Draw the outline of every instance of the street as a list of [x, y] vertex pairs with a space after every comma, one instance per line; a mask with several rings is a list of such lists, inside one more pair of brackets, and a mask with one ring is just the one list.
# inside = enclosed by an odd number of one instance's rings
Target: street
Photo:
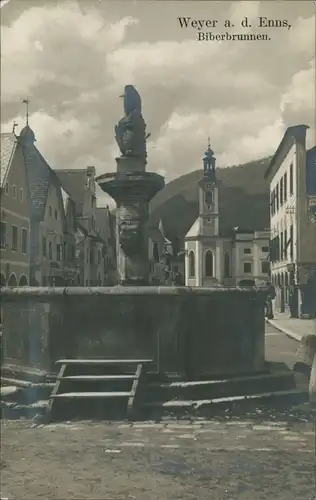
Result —
[[[61, 500], [65, 499], [122, 500], [196, 500], [200, 499], [225, 500], [261, 500], [269, 498], [276, 500], [312, 500], [315, 493], [314, 423], [303, 415], [299, 418], [292, 418], [289, 414], [277, 417], [272, 414], [246, 415], [242, 418], [225, 418], [209, 420], [149, 422], [131, 424], [127, 423], [111, 423], [77, 422], [37, 427], [29, 421], [5, 421], [2, 427], [2, 469], [1, 494], [11, 500], [30, 499]], [[296, 343], [267, 325], [267, 360], [282, 361], [292, 366], [295, 359]]]
[[292, 370], [296, 360], [296, 352], [298, 344], [295, 340], [291, 339], [268, 323], [266, 323], [266, 360], [273, 362], [282, 362], [286, 364]]

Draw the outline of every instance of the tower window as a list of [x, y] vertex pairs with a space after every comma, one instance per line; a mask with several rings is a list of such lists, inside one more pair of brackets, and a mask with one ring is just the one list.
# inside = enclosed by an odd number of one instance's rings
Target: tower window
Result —
[[205, 202], [208, 207], [210, 207], [212, 205], [213, 201], [213, 194], [211, 190], [208, 190], [205, 194]]
[[188, 261], [189, 259], [189, 276], [190, 278], [194, 278], [195, 276], [195, 255], [193, 251], [190, 251]]
[[210, 250], [208, 250], [205, 255], [205, 276], [208, 277], [213, 277], [214, 275], [214, 271], [213, 252]]

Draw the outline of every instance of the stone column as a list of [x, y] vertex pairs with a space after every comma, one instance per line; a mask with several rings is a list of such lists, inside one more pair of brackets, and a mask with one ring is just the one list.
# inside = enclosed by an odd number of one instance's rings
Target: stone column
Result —
[[145, 228], [149, 215], [149, 202], [158, 191], [164, 187], [164, 180], [162, 176], [145, 171], [145, 162], [133, 157], [121, 157], [116, 159], [117, 165], [117, 173], [105, 174], [97, 178], [98, 183], [103, 191], [107, 192], [117, 202], [116, 222], [117, 267], [120, 285], [149, 285], [149, 277], [148, 235]]

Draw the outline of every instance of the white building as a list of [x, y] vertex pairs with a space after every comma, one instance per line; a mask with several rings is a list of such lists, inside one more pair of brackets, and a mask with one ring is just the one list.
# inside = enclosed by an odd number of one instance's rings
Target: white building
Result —
[[[270, 163], [265, 175], [270, 184], [270, 211], [271, 245], [270, 257], [271, 263], [271, 279], [276, 288], [276, 310], [283, 312], [288, 304], [290, 285], [297, 285], [297, 302], [296, 309], [299, 316], [311, 315], [316, 309], [316, 292], [311, 291], [316, 280], [316, 227], [309, 216], [309, 203], [312, 178], [315, 182], [315, 151], [309, 156], [311, 161], [307, 161], [306, 140], [306, 132], [308, 128], [306, 125], [298, 125], [287, 129]], [[316, 190], [316, 182], [313, 190]], [[308, 177], [311, 181], [307, 182]]]
[[269, 280], [270, 265], [268, 260], [269, 250], [269, 231], [248, 231], [234, 228], [229, 235], [222, 235], [220, 229], [219, 194], [215, 168], [215, 159], [210, 144], [203, 160], [204, 168], [203, 177], [199, 183], [199, 215], [185, 237], [185, 286], [205, 286], [224, 285], [228, 286], [243, 285], [256, 285]]

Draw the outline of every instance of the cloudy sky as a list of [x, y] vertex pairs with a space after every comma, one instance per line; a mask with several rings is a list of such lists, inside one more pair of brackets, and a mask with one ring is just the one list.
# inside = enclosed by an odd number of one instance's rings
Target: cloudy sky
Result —
[[[274, 152], [287, 126], [302, 123], [310, 126], [308, 141], [310, 146], [315, 145], [315, 1], [177, 1], [61, 0], [5, 0], [1, 9], [2, 66], [1, 71], [1, 109], [2, 131], [10, 131], [14, 120], [19, 124], [18, 133], [25, 121], [22, 99], [28, 96], [30, 100], [30, 123], [37, 137], [37, 146], [53, 168], [78, 168], [95, 164], [98, 174], [113, 171], [118, 150], [114, 137], [114, 125], [122, 116], [122, 102], [118, 97], [126, 84], [134, 84], [142, 96], [144, 117], [151, 135], [148, 145], [148, 169], [166, 175], [166, 181], [201, 167], [201, 160], [209, 135], [219, 166], [233, 165], [256, 159]], [[256, 27], [258, 15], [272, 19], [287, 19], [292, 28], [269, 29], [270, 41], [244, 42], [197, 42], [196, 30], [180, 28], [178, 16], [189, 16], [193, 19], [219, 21], [217, 28], [206, 30], [220, 33], [242, 31], [237, 24], [247, 15], [255, 31], [267, 32]], [[227, 18], [236, 25], [230, 31], [222, 27]]]

